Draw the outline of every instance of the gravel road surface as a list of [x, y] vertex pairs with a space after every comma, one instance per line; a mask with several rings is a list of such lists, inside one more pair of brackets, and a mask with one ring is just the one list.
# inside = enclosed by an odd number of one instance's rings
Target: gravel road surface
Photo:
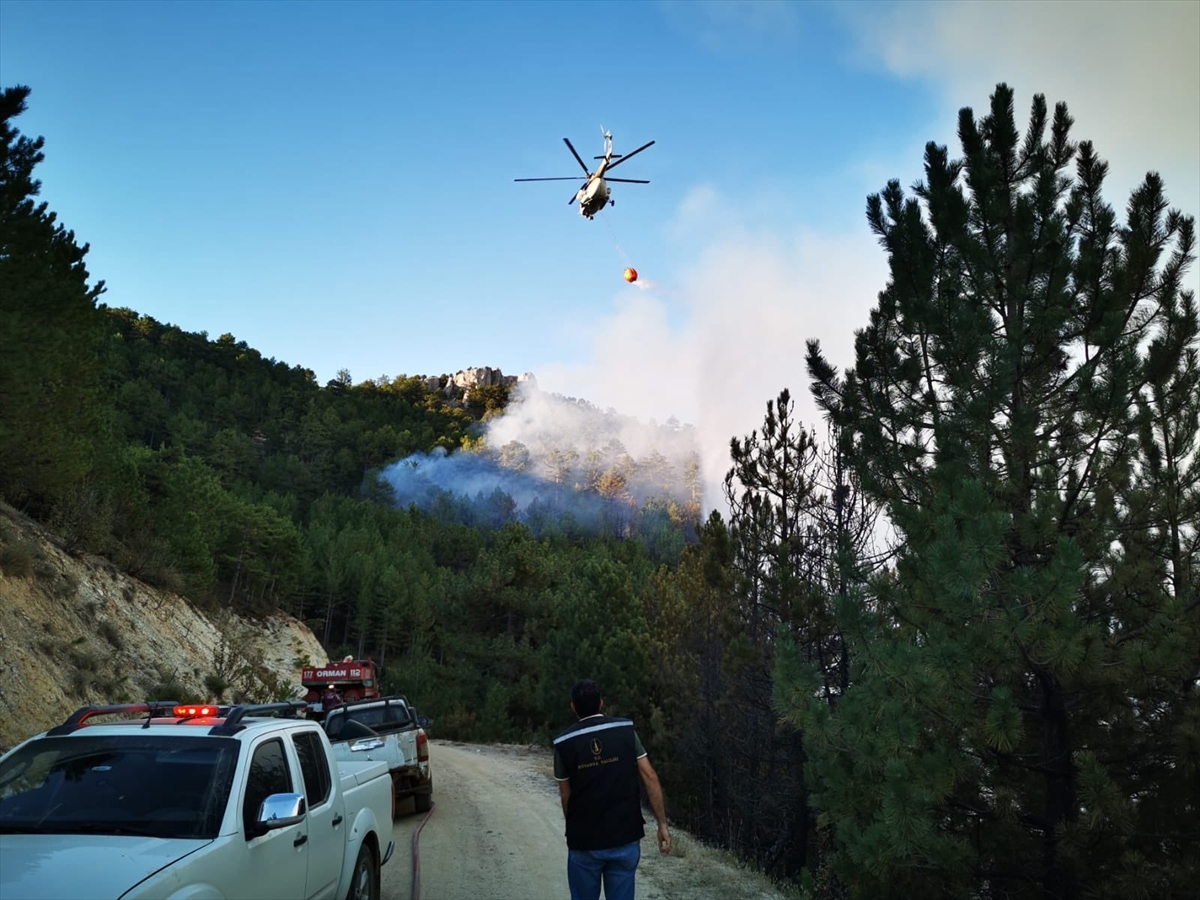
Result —
[[[434, 741], [430, 743], [434, 782], [434, 809], [429, 817], [413, 812], [411, 799], [400, 804], [394, 826], [395, 854], [383, 870], [382, 900], [568, 900], [564, 824], [549, 749]], [[758, 900], [780, 900], [784, 897], [760, 878], [735, 866], [725, 855], [702, 847], [674, 828], [676, 850], [663, 858], [655, 848], [653, 816], [646, 810], [647, 836], [643, 841], [637, 888], [638, 900], [698, 900], [715, 897], [737, 897]], [[419, 897], [414, 898], [414, 835], [419, 831], [415, 860], [419, 874]]]

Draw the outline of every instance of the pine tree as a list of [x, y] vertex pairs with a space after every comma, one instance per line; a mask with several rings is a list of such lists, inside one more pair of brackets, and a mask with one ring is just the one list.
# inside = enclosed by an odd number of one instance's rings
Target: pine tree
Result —
[[28, 86], [16, 86], [0, 93], [0, 360], [0, 494], [38, 516], [48, 515], [75, 490], [92, 466], [96, 435], [105, 416], [101, 399], [101, 321], [95, 305], [104, 283], [89, 287], [84, 259], [89, 245], [79, 246], [44, 203], [34, 202], [41, 186], [32, 174], [43, 158], [43, 138], [31, 139], [20, 134], [12, 121], [27, 109]]
[[1151, 172], [1130, 197], [1123, 225], [1100, 195], [1107, 169], [1089, 142], [1073, 143], [1067, 107], [1036, 96], [1023, 140], [1016, 127], [1012, 91], [1001, 83], [980, 121], [968, 107], [959, 113], [960, 160], [935, 143], [926, 145], [924, 178], [907, 198], [896, 180], [867, 201], [867, 219], [889, 256], [890, 277], [866, 328], [857, 334], [855, 365], [840, 378], [812, 341], [807, 361], [818, 401], [844, 435], [863, 488], [882, 504], [903, 542], [895, 566], [872, 583], [873, 603], [847, 604], [839, 610], [854, 662], [850, 688], [836, 710], [811, 698], [817, 680], [793, 654], [784, 664], [790, 720], [805, 726], [813, 802], [834, 831], [838, 876], [861, 897], [1182, 897], [1200, 874], [1197, 828], [1200, 787], [1200, 602], [1197, 598], [1197, 311], [1194, 296], [1180, 287], [1194, 256], [1194, 218], [1169, 208], [1160, 176]]
[[815, 489], [814, 476], [817, 448], [813, 435], [796, 421], [789, 390], [783, 388], [776, 401], [768, 401], [761, 438], [756, 429], [743, 440], [731, 439], [730, 452], [733, 463], [724, 480], [725, 494], [730, 507], [730, 522], [737, 542], [743, 549], [743, 577], [758, 587], [745, 593], [756, 601], [750, 616], [753, 625], [763, 622], [768, 630], [775, 621], [791, 621], [803, 615], [803, 595], [818, 559], [811, 529], [812, 515], [821, 500]]
[[844, 456], [836, 441], [822, 449], [813, 433], [796, 421], [790, 391], [785, 388], [768, 405], [761, 432], [730, 441], [732, 465], [723, 483], [729, 505], [734, 567], [746, 632], [734, 707], [744, 720], [739, 729], [745, 756], [732, 770], [745, 783], [735, 792], [746, 806], [742, 813], [752, 831], [740, 838], [764, 866], [792, 878], [821, 864], [811, 851], [817, 828], [800, 777], [806, 755], [804, 733], [797, 728], [780, 728], [775, 708], [778, 685], [773, 675], [776, 642], [794, 642], [805, 660], [821, 673], [816, 691], [830, 704], [836, 704], [848, 684], [849, 654], [834, 618], [834, 607], [848, 590], [865, 555], [872, 517], [841, 466]]
[[698, 541], [684, 550], [676, 567], [659, 567], [641, 598], [646, 627], [639, 652], [651, 664], [652, 674], [646, 693], [645, 729], [640, 732], [651, 753], [661, 752], [660, 776], [671, 785], [671, 816], [705, 841], [720, 840], [728, 836], [731, 799], [729, 771], [743, 759], [728, 749], [742, 737], [725, 721], [729, 714], [725, 700], [730, 679], [726, 664], [729, 643], [739, 629], [727, 575], [730, 547], [728, 532], [719, 513], [714, 510], [698, 530]]

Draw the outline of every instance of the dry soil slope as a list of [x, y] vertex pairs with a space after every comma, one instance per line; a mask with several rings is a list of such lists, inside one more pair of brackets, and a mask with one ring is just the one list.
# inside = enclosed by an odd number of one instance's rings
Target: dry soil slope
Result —
[[179, 595], [153, 588], [126, 575], [105, 559], [63, 552], [50, 533], [0, 502], [0, 751], [58, 722], [82, 705], [144, 699], [157, 686], [172, 682], [203, 697], [211, 694], [204, 678], [220, 674], [233, 684], [232, 690], [261, 695], [275, 684], [298, 688], [300, 667], [326, 661], [323, 648], [309, 629], [291, 616], [278, 615], [264, 622], [251, 623], [235, 617], [210, 617], [196, 610]]

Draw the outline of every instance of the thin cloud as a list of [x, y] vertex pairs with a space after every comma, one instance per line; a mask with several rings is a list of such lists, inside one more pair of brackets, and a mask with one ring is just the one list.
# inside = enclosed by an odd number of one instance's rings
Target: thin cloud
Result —
[[770, 46], [789, 46], [801, 33], [798, 5], [774, 0], [660, 0], [659, 5], [665, 20], [678, 33], [699, 44], [711, 52], [745, 51]]
[[899, 78], [922, 80], [932, 85], [944, 102], [937, 128], [951, 148], [957, 150], [951, 125], [959, 108], [969, 106], [982, 116], [997, 82], [1005, 82], [1016, 91], [1019, 115], [1025, 116], [1034, 93], [1044, 93], [1049, 104], [1064, 100], [1076, 121], [1074, 138], [1092, 140], [1099, 154], [1111, 163], [1107, 194], [1114, 207], [1122, 210], [1129, 193], [1151, 169], [1163, 175], [1171, 202], [1193, 216], [1200, 212], [1200, 11], [1200, 2], [1108, 2], [1090, 5], [1052, 0], [1040, 3], [967, 2], [848, 5], [837, 7], [859, 42], [858, 62], [871, 67], [880, 65]]

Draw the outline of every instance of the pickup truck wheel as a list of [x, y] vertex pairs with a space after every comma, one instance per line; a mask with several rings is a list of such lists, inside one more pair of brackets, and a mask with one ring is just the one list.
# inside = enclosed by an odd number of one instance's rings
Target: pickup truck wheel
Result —
[[353, 873], [347, 900], [380, 900], [380, 873], [374, 852], [369, 846], [364, 844], [361, 848], [358, 855]]
[[419, 813], [427, 812], [431, 809], [432, 803], [432, 785], [430, 785], [430, 791], [426, 793], [420, 793], [414, 794], [414, 801], [415, 811]]

